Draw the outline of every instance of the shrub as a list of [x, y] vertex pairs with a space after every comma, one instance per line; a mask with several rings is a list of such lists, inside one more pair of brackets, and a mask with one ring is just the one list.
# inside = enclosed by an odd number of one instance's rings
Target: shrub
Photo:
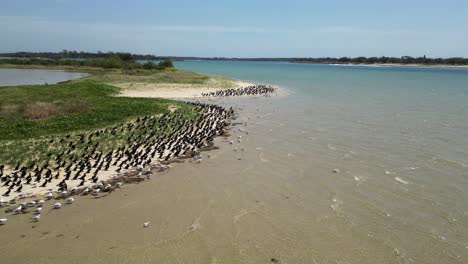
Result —
[[158, 63], [159, 69], [173, 68], [174, 67], [173, 62], [169, 59], [165, 59]]
[[155, 64], [152, 62], [148, 62], [144, 63], [142, 67], [145, 69], [150, 70], [155, 69], [157, 68], [156, 64]]

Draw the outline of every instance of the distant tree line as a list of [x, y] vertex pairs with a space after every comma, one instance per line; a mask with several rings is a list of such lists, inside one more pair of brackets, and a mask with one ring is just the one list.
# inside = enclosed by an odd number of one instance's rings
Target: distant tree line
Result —
[[105, 58], [74, 59], [54, 59], [32, 58], [16, 58], [0, 59], [0, 64], [8, 64], [21, 65], [25, 66], [30, 65], [57, 66], [69, 66], [80, 67], [80, 66], [104, 68], [109, 69], [119, 69], [117, 68], [128, 70], [135, 69], [162, 70], [174, 67], [172, 61], [166, 58], [157, 63], [151, 62], [141, 63], [137, 63], [132, 55], [127, 53], [117, 53]]
[[216, 60], [243, 61], [263, 61], [282, 62], [305, 63], [330, 64], [401, 64], [406, 65], [410, 64], [433, 65], [468, 65], [468, 58], [457, 57], [449, 58], [427, 58], [426, 56], [420, 57], [403, 56], [399, 58], [395, 57], [387, 57], [383, 56], [381, 57], [347, 57], [335, 58], [331, 57], [311, 58], [230, 58], [218, 57], [208, 58], [186, 57], [170, 57], [173, 59], [193, 59]]
[[95, 59], [99, 58], [103, 59], [111, 57], [117, 55], [123, 57], [131, 58], [134, 60], [161, 60], [167, 58], [165, 57], [150, 55], [142, 55], [123, 52], [113, 52], [111, 51], [107, 52], [103, 52], [99, 51], [95, 53], [89, 52], [79, 51], [72, 51], [64, 50], [60, 52], [26, 52], [4, 53], [0, 53], [0, 57], [26, 58], [34, 58], [57, 59], [55, 60], [64, 59]]
[[468, 65], [468, 58], [457, 57], [451, 58], [427, 58], [426, 56], [418, 57], [404, 56], [400, 58], [392, 57], [387, 57], [384, 56], [380, 57], [356, 57], [352, 58], [348, 57], [334, 58], [327, 57], [323, 58], [297, 58], [291, 59], [288, 61], [295, 62], [315, 63], [336, 64], [401, 64], [406, 65], [410, 64], [433, 65]]
[[[335, 58], [331, 57], [311, 58], [237, 58], [215, 57], [187, 57], [146, 55], [117, 52], [99, 52], [95, 53], [64, 50], [60, 52], [26, 52], [4, 53], [0, 53], [0, 57], [23, 58], [33, 59], [37, 58], [59, 60], [79, 60], [102, 59], [109, 59], [119, 57], [124, 61], [147, 60], [164, 60], [168, 59], [173, 60], [215, 60], [238, 61], [268, 61], [287, 62], [310, 63], [333, 64], [404, 64], [439, 65], [468, 65], [468, 58], [459, 57], [447, 58], [434, 58], [405, 56], [399, 57], [347, 57]], [[145, 67], [153, 67], [150, 63]]]

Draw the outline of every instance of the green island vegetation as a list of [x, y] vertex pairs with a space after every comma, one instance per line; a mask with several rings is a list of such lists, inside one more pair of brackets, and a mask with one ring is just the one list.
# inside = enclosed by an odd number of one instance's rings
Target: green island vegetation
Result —
[[[171, 84], [178, 83], [202, 85], [218, 80], [228, 85], [234, 81], [218, 77], [213, 77], [186, 71], [174, 69], [171, 60], [164, 60], [150, 67], [136, 63], [131, 59], [125, 59], [117, 54], [104, 59], [98, 59], [100, 64], [93, 63], [74, 65], [70, 69], [59, 63], [35, 64], [37, 60], [22, 60], [28, 63], [22, 66], [30, 68], [53, 69], [58, 68], [90, 73], [94, 75], [85, 78], [49, 85], [33, 85], [0, 87], [0, 164], [14, 165], [18, 163], [27, 164], [46, 162], [51, 155], [79, 155], [87, 151], [84, 145], [74, 145], [70, 153], [70, 141], [90, 137], [94, 133], [102, 133], [96, 145], [97, 150], [103, 153], [128, 143], [129, 133], [128, 127], [137, 119], [144, 116], [163, 116], [170, 117], [156, 129], [158, 135], [164, 135], [172, 131], [171, 121], [193, 121], [199, 114], [195, 106], [183, 102], [156, 98], [139, 98], [118, 96], [122, 88], [109, 84], [121, 81], [141, 82], [157, 84], [167, 83]], [[136, 136], [132, 130], [132, 139]], [[5, 67], [13, 65], [9, 62]]]
[[309, 63], [339, 64], [391, 64], [414, 65], [436, 65], [459, 66], [468, 65], [468, 58], [427, 58], [426, 56], [418, 57], [404, 56], [400, 58], [392, 57], [387, 57], [383, 56], [381, 57], [356, 57], [352, 58], [350, 57], [332, 58], [328, 57], [322, 58], [299, 58], [291, 59], [290, 62]]
[[157, 64], [151, 61], [140, 63], [136, 62], [134, 56], [129, 53], [115, 53], [105, 57], [101, 58], [81, 59], [83, 60], [75, 59], [61, 59], [39, 58], [26, 58], [28, 59], [20, 58], [0, 59], [0, 65], [34, 66], [59, 66], [82, 67], [100, 68], [109, 69], [114, 69], [133, 70], [137, 69], [154, 70], [162, 70], [175, 67], [170, 59], [163, 59]]
[[[337, 58], [329, 57], [309, 58], [305, 57], [287, 58], [237, 58], [215, 57], [186, 57], [170, 56], [166, 57], [151, 55], [127, 54], [137, 60], [163, 60], [167, 59], [176, 60], [216, 60], [239, 61], [272, 61], [283, 62], [306, 63], [329, 64], [391, 64], [414, 65], [435, 65], [458, 66], [468, 66], [468, 58], [459, 57], [445, 58], [430, 58], [425, 56], [417, 57], [408, 56], [396, 57], [389, 57], [385, 56], [377, 57], [343, 57]], [[70, 51], [64, 50], [60, 52], [26, 52], [4, 53], [0, 54], [0, 57], [30, 59], [35, 58], [61, 60], [80, 60], [103, 59], [122, 53], [106, 52], [100, 52], [94, 53], [79, 51]]]

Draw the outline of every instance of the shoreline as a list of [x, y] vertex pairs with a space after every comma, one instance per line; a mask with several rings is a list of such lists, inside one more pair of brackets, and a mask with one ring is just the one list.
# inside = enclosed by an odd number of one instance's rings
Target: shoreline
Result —
[[326, 63], [306, 62], [290, 62], [288, 63], [307, 64], [321, 65], [338, 66], [355, 66], [376, 67], [399, 67], [430, 68], [452, 68], [467, 69], [468, 65], [457, 65], [435, 64], [434, 65], [428, 64], [412, 64], [390, 63], [377, 63], [373, 64], [359, 63]]
[[[40, 206], [45, 202], [41, 199], [47, 200], [62, 201], [70, 197], [91, 194], [95, 196], [105, 192], [111, 192], [125, 183], [139, 182], [150, 178], [154, 172], [164, 171], [170, 168], [170, 163], [177, 163], [186, 160], [196, 162], [201, 160], [200, 153], [215, 148], [212, 142], [214, 138], [226, 135], [228, 126], [235, 118], [235, 113], [230, 109], [215, 105], [200, 103], [190, 103], [199, 108], [200, 119], [191, 121], [193, 131], [190, 135], [185, 129], [174, 130], [172, 134], [177, 135], [177, 141], [168, 136], [147, 135], [146, 145], [141, 145], [140, 140], [130, 141], [122, 147], [114, 149], [107, 154], [99, 151], [89, 155], [95, 158], [85, 158], [86, 162], [76, 174], [76, 169], [81, 163], [65, 160], [69, 167], [61, 166], [61, 159], [59, 155], [48, 161], [43, 168], [47, 169], [44, 179], [51, 178], [45, 187], [39, 186], [43, 181], [43, 179], [31, 184], [23, 183], [21, 192], [13, 192], [8, 196], [0, 196], [0, 208], [8, 207], [5, 212], [10, 213], [19, 205], [23, 207], [21, 213], [26, 213], [28, 207], [33, 207], [41, 201]], [[133, 127], [146, 126], [151, 126], [159, 123], [159, 120], [164, 119], [163, 126], [168, 126], [172, 122], [179, 122], [176, 116], [169, 115], [165, 118], [161, 116], [146, 116], [125, 124], [121, 127]], [[0, 169], [2, 175], [11, 175], [29, 171], [29, 178], [33, 172], [32, 178], [41, 178], [42, 173], [27, 167], [24, 164], [15, 168], [8, 166]], [[86, 136], [81, 136], [77, 133], [70, 136], [70, 142], [77, 142], [82, 138], [87, 138], [95, 134], [108, 133], [108, 128], [95, 131], [88, 131]], [[67, 187], [62, 190], [58, 188], [65, 181]], [[4, 192], [8, 188], [2, 185], [0, 193]], [[67, 179], [71, 175], [77, 175], [72, 179]], [[195, 141], [191, 140], [192, 136], [199, 139]], [[83, 177], [77, 178], [83, 171]], [[34, 201], [33, 205], [29, 206], [30, 201]], [[93, 178], [87, 179], [93, 174]], [[59, 169], [52, 167], [59, 166]], [[39, 169], [39, 164], [35, 167]], [[123, 156], [124, 160], [120, 163]], [[76, 168], [71, 170], [72, 166]]]
[[[0, 196], [0, 208], [7, 206], [12, 201], [12, 205], [27, 199], [32, 199], [36, 202], [42, 199], [64, 200], [65, 198], [81, 194], [87, 190], [102, 189], [109, 184], [107, 191], [111, 191], [115, 189], [115, 184], [119, 184], [136, 181], [143, 181], [142, 176], [148, 177], [153, 174], [153, 171], [160, 171], [167, 170], [170, 166], [170, 162], [182, 162], [186, 159], [197, 162], [200, 151], [205, 151], [206, 147], [210, 148], [211, 136], [202, 145], [190, 145], [190, 149], [188, 152], [182, 151], [181, 155], [173, 153], [172, 147], [161, 149], [154, 149], [153, 153], [161, 155], [156, 159], [152, 158], [146, 165], [126, 167], [122, 172], [122, 165], [117, 169], [116, 163], [109, 165], [117, 157], [117, 153], [109, 153], [106, 170], [93, 173], [100, 178], [92, 183], [88, 179], [86, 185], [79, 181], [70, 181], [66, 178], [68, 184], [65, 190], [72, 190], [67, 193], [63, 191], [56, 191], [62, 182], [64, 175], [76, 174], [70, 171], [70, 167], [64, 168], [65, 160], [60, 167], [60, 154], [56, 157], [59, 161], [56, 160], [51, 163], [47, 162], [51, 166], [47, 169], [50, 178], [48, 186], [40, 187], [43, 180], [37, 180], [32, 184], [26, 182], [20, 192], [16, 191], [17, 187], [12, 188], [10, 196]], [[123, 83], [101, 82], [121, 88], [121, 93], [114, 96], [120, 97], [162, 98], [179, 100], [178, 99], [209, 99], [214, 97], [207, 97], [202, 95], [203, 93], [214, 92], [226, 89], [236, 89], [255, 85], [254, 83], [237, 80], [227, 79], [220, 77], [217, 78], [210, 76], [210, 81], [213, 81], [209, 85], [199, 84], [169, 83]], [[29, 171], [30, 178], [32, 174], [38, 175], [39, 164], [36, 165], [36, 170], [33, 171], [33, 167], [27, 168], [25, 163], [19, 166], [19, 162], [16, 169], [9, 165], [1, 169], [1, 175], [17, 175], [21, 174], [20, 179], [26, 176], [26, 171]], [[230, 123], [230, 120], [236, 119], [226, 114], [228, 110], [213, 104], [206, 105], [202, 103], [205, 107], [218, 109], [222, 115], [209, 113], [203, 114], [205, 110], [201, 107], [200, 112], [203, 116], [206, 115], [211, 118], [215, 117], [222, 121], [215, 122], [213, 126], [219, 127], [221, 124]], [[77, 131], [71, 133], [70, 145], [74, 142], [78, 143], [80, 137], [80, 133], [91, 135], [98, 132], [107, 131], [111, 127], [104, 127], [95, 131], [91, 130], [87, 131]], [[86, 166], [90, 168], [83, 176], [91, 172], [91, 168], [102, 167], [104, 162], [100, 157], [106, 153], [101, 152], [99, 158], [89, 158]], [[223, 135], [227, 132], [224, 124], [222, 130], [216, 130], [214, 136], [218, 137]], [[122, 127], [129, 126], [138, 126], [133, 119], [132, 121], [122, 124]], [[169, 109], [172, 114], [177, 110], [177, 106], [173, 105], [169, 105]], [[51, 137], [55, 142], [65, 135], [58, 136], [46, 137], [48, 141]], [[0, 186], [0, 195], [8, 189], [4, 186]], [[73, 81], [76, 81], [92, 78], [96, 76], [88, 76]], [[140, 147], [132, 151], [141, 153], [144, 149]], [[159, 116], [144, 117], [151, 119], [157, 119], [162, 118]], [[132, 144], [125, 145], [125, 149], [130, 150]], [[228, 85], [215, 81], [225, 81], [229, 81]], [[192, 134], [194, 136], [205, 138], [207, 136], [201, 134], [197, 136]], [[163, 141], [167, 140], [167, 135], [159, 140]], [[89, 136], [82, 136], [81, 140]], [[57, 165], [58, 169], [51, 169]], [[277, 92], [279, 87], [274, 87]], [[188, 103], [196, 105], [199, 103]], [[250, 98], [256, 95], [249, 95]], [[6, 210], [13, 210], [13, 207]], [[14, 144], [14, 140], [9, 142]], [[55, 175], [54, 179], [50, 175]], [[48, 70], [57, 70], [53, 69], [48, 68]], [[235, 115], [234, 112], [229, 115]], [[85, 71], [79, 72], [90, 73]], [[213, 134], [212, 130], [209, 134]]]
[[[242, 80], [232, 79], [221, 76], [215, 76], [207, 75], [209, 79], [206, 84], [178, 83], [156, 83], [136, 81], [130, 82], [115, 81], [111, 80], [102, 81], [102, 83], [114, 86], [121, 89], [120, 93], [115, 97], [153, 98], [173, 99], [176, 100], [185, 99], [206, 98], [203, 93], [215, 92], [228, 89], [237, 89], [257, 85], [258, 83]], [[83, 73], [89, 75], [80, 78], [63, 82], [84, 80], [85, 79], [92, 79], [99, 76], [109, 74], [113, 74], [116, 70], [88, 67], [59, 66], [27, 65], [23, 66], [11, 64], [0, 65], [0, 69], [38, 70], [45, 70]], [[281, 90], [279, 86], [267, 85], [274, 87], [278, 92]], [[9, 87], [7, 86], [0, 86], [1, 87]]]

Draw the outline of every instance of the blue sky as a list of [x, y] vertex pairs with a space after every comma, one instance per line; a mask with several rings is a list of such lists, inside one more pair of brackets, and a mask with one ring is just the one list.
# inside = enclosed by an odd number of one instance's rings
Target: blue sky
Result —
[[468, 56], [468, 0], [344, 0], [310, 1], [286, 0], [239, 0], [227, 2], [220, 0], [201, 1], [139, 0], [130, 1], [108, 0], [0, 0], [0, 52], [27, 51], [59, 51], [63, 49], [85, 51], [123, 51], [161, 55], [191, 56], [258, 57], [387, 56], [400, 56], [404, 55], [437, 57]]

